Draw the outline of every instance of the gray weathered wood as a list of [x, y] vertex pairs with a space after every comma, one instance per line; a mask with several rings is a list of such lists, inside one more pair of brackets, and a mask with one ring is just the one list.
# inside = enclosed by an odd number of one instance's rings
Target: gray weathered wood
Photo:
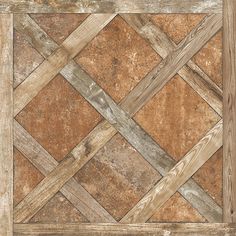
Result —
[[[14, 145], [43, 175], [47, 176], [52, 170], [58, 166], [58, 162], [33, 138], [17, 121], [14, 121]], [[105, 222], [116, 222], [112, 216], [82, 187], [74, 178], [71, 178], [60, 190], [63, 195], [91, 222]]]
[[224, 81], [223, 79], [224, 89], [224, 97], [223, 101], [224, 107], [224, 130], [223, 134], [224, 140], [224, 146], [223, 153], [224, 157], [223, 184], [223, 196], [224, 210], [223, 214], [224, 222], [230, 222], [228, 223], [236, 222], [236, 49], [235, 45], [236, 35], [236, 23], [235, 25], [236, 17], [236, 1], [226, 0], [224, 2], [224, 40], [223, 71]]
[[222, 0], [155, 0], [88, 0], [82, 0], [78, 1], [70, 0], [56, 0], [58, 1], [50, 0], [45, 1], [27, 0], [1, 0], [0, 8], [0, 12], [27, 13], [122, 13], [120, 12], [127, 13], [222, 13]]
[[12, 130], [13, 108], [13, 16], [10, 14], [1, 14], [0, 17], [0, 235], [9, 236], [13, 234], [13, 167], [13, 134]]

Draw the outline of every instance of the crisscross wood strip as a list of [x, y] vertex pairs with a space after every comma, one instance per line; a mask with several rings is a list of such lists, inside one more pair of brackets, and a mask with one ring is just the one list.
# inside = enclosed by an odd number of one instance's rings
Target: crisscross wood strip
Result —
[[55, 1], [51, 0], [44, 1], [30, 0], [1, 0], [0, 12], [27, 13], [118, 13], [122, 12], [133, 13], [222, 13], [222, 0], [183, 0], [179, 1], [173, 0], [92, 0], [94, 1], [86, 0], [82, 0], [78, 1], [70, 0], [65, 1], [63, 0], [59, 0]]
[[[14, 121], [14, 145], [43, 175], [47, 176], [52, 170], [58, 166], [58, 162], [33, 138], [17, 121]], [[87, 218], [91, 222], [116, 222], [114, 218], [89, 194], [74, 178], [71, 178], [60, 190], [63, 195]]]
[[121, 221], [121, 223], [145, 223], [156, 211], [158, 209], [178, 190], [180, 186], [186, 182], [222, 145], [222, 135], [223, 129], [222, 120], [216, 124], [213, 129], [208, 132], [205, 137], [200, 140], [198, 144], [193, 147], [158, 183], [139, 201], [137, 205], [126, 214]]
[[[110, 126], [108, 122], [104, 121], [93, 130], [72, 152], [75, 157], [79, 158], [80, 164], [81, 162], [81, 167], [88, 161], [92, 158], [95, 153], [116, 133], [116, 130]], [[220, 221], [221, 217], [221, 209], [193, 180], [189, 180], [180, 190], [184, 197], [190, 201], [200, 212], [204, 214], [209, 221]], [[165, 173], [174, 165], [174, 161], [165, 153], [161, 152], [160, 155], [162, 155], [163, 159], [161, 159], [161, 162], [157, 162], [155, 158], [148, 160], [155, 168], [161, 172]], [[125, 106], [126, 102], [126, 98], [122, 103], [122, 106]], [[149, 76], [147, 76], [147, 82], [150, 83]], [[194, 191], [187, 191], [190, 189], [194, 189]], [[35, 34], [32, 32], [31, 37]], [[127, 113], [129, 111], [127, 107]], [[204, 199], [202, 201], [201, 197]], [[146, 78], [143, 79], [146, 80]]]
[[194, 223], [178, 223], [174, 224], [164, 223], [158, 224], [154, 223], [150, 224], [147, 223], [143, 224], [62, 224], [58, 225], [52, 224], [14, 224], [14, 236], [25, 236], [23, 235], [31, 236], [42, 235], [73, 236], [78, 236], [76, 235], [85, 236], [105, 236], [116, 235], [151, 236], [206, 236], [234, 236], [236, 233], [236, 224], [216, 224]]
[[[190, 60], [187, 64], [178, 71], [178, 73], [199, 95], [222, 117], [222, 108], [223, 92], [194, 62]], [[155, 25], [154, 25], [149, 17], [141, 14], [122, 14], [123, 19], [138, 33], [149, 42], [153, 49], [163, 58], [164, 58], [173, 50], [178, 46], [168, 38], [166, 34], [162, 31]]]
[[69, 61], [81, 51], [86, 45], [90, 41], [114, 18], [115, 14], [94, 14], [86, 18], [84, 22], [70, 35], [68, 37], [56, 51], [52, 54], [33, 72], [29, 75], [27, 79], [20, 84], [14, 91], [14, 115], [16, 115], [37, 95], [39, 91], [51, 81]]
[[0, 17], [0, 85], [0, 151], [0, 217], [0, 235], [9, 236], [13, 234], [13, 230], [12, 226], [13, 222], [13, 152], [12, 148], [13, 144], [12, 119], [13, 119], [13, 16], [10, 14], [1, 14]]

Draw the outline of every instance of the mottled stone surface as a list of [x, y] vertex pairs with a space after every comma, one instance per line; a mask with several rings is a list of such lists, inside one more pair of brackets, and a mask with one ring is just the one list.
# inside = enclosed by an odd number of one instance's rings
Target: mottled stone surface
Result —
[[15, 148], [14, 149], [14, 205], [16, 205], [30, 192], [31, 192], [44, 177], [20, 152]]
[[106, 92], [112, 96], [115, 101], [119, 101], [132, 90], [139, 81], [155, 66], [160, 62], [160, 58], [146, 42], [130, 27], [127, 24], [121, 17], [117, 16], [113, 21], [106, 26], [88, 45], [76, 58], [76, 62], [81, 65], [83, 69], [89, 73], [92, 77]]
[[87, 102], [62, 76], [58, 75], [43, 89], [39, 93], [17, 116], [18, 122], [23, 125], [26, 130], [56, 159], [60, 161], [97, 125], [101, 118], [94, 108], [90, 106]]
[[67, 223], [86, 223], [89, 221], [64, 197], [61, 193], [57, 193], [34, 217], [33, 216], [29, 223], [62, 223], [60, 224]]
[[118, 220], [122, 218], [160, 178], [159, 174], [119, 135], [118, 134], [110, 141], [96, 154], [94, 158], [79, 171], [75, 177], [87, 191], [93, 195], [100, 203], [109, 212]]
[[161, 146], [165, 150], [175, 159], [178, 160], [182, 158], [204, 135], [219, 119], [218, 115], [209, 107], [187, 83], [182, 80], [179, 76], [175, 76], [172, 80], [168, 82], [166, 86], [155, 96], [135, 115], [135, 119]]
[[53, 40], [59, 44], [60, 44], [78, 27], [84, 20], [87, 16], [87, 14], [32, 14], [30, 15], [42, 28]]
[[16, 87], [34, 70], [38, 65], [42, 63], [43, 59], [43, 57], [25, 40], [22, 34], [21, 34], [16, 31], [14, 31], [14, 87]]

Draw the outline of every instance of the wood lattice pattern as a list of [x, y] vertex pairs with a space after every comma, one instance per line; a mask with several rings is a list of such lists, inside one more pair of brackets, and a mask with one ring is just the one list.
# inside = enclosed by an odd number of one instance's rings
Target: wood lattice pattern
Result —
[[[189, 205], [196, 216], [195, 222], [222, 222], [222, 205], [220, 197], [216, 198], [202, 187], [195, 174], [222, 147], [222, 102], [221, 75], [217, 72], [215, 77], [204, 70], [209, 65], [200, 63], [204, 53], [194, 57], [214, 36], [220, 35], [222, 25], [222, 14], [195, 15], [196, 21], [189, 29], [183, 29], [183, 35], [173, 39], [171, 35], [175, 29], [165, 34], [165, 26], [179, 17], [174, 14], [169, 22], [159, 15], [137, 14], [87, 14], [68, 15], [70, 26], [55, 16], [47, 16], [39, 14], [14, 14], [15, 42], [19, 41], [20, 47], [15, 46], [16, 55], [20, 54], [28, 60], [35, 59], [29, 67], [25, 68], [20, 56], [15, 58], [15, 62], [14, 101], [14, 130], [15, 164], [20, 166], [24, 156], [34, 165], [33, 180], [25, 190], [17, 181], [17, 177], [21, 178], [24, 174], [18, 173], [15, 166], [15, 185], [18, 189], [15, 193], [14, 222], [19, 223], [37, 222], [37, 215], [45, 206], [50, 207], [50, 200], [56, 196], [58, 204], [62, 204], [62, 195], [82, 214], [74, 221], [104, 223], [140, 223], [172, 220], [159, 217], [158, 212], [162, 210], [164, 205], [175, 198], [180, 205], [182, 200]], [[155, 129], [153, 123], [158, 116], [158, 111], [169, 97], [162, 92], [167, 86], [171, 87], [169, 91], [179, 94], [178, 88], [186, 86], [192, 91], [185, 98], [196, 100], [194, 111], [199, 120], [200, 132], [190, 132], [174, 137], [172, 145], [164, 141]], [[127, 164], [127, 171], [122, 175], [130, 174], [133, 181], [142, 179], [142, 186], [137, 185], [135, 195], [130, 183], [119, 186], [121, 193], [115, 191], [108, 197], [113, 198], [113, 204], [105, 200], [113, 177], [105, 170], [107, 163], [113, 163], [116, 169], [122, 161]], [[59, 30], [50, 30], [46, 22], [56, 18], [58, 28], [67, 29], [67, 35], [61, 35]], [[180, 139], [185, 138], [190, 140], [179, 152], [175, 152], [175, 147]], [[167, 118], [162, 120], [166, 128], [160, 129], [164, 134], [179, 123], [168, 125]], [[195, 123], [186, 120], [186, 128], [191, 130]], [[63, 123], [63, 133], [55, 128], [59, 123]], [[122, 51], [120, 61], [116, 57], [116, 50]], [[103, 165], [99, 165], [98, 156], [103, 156]], [[130, 40], [127, 47], [122, 39], [126, 37]], [[173, 109], [180, 107], [178, 103], [172, 103]], [[135, 37], [139, 50], [132, 44]], [[27, 58], [27, 50], [31, 50], [31, 58]], [[103, 188], [99, 191], [99, 182], [103, 182]], [[106, 61], [103, 53], [112, 59]], [[123, 189], [127, 197], [121, 198]], [[69, 94], [70, 101], [63, 99]], [[114, 41], [110, 40], [110, 35], [114, 35]], [[210, 117], [206, 122], [202, 116]], [[127, 27], [131, 28], [131, 33], [127, 32]], [[112, 154], [111, 161], [106, 157]], [[107, 30], [111, 25], [113, 30]], [[61, 107], [68, 107], [64, 111]], [[23, 177], [22, 181], [29, 181]], [[32, 48], [26, 47], [29, 43]], [[158, 108], [153, 112], [154, 106]], [[183, 130], [184, 126], [177, 129]], [[121, 174], [117, 178], [123, 178]]]

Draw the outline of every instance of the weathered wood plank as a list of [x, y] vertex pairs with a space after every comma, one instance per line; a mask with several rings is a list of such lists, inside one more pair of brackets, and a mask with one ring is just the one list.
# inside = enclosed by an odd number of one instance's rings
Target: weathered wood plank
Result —
[[125, 215], [121, 221], [121, 223], [145, 223], [163, 204], [167, 202], [170, 197], [178, 190], [180, 186], [186, 182], [222, 145], [223, 124], [222, 120], [216, 124], [213, 129], [208, 132], [205, 137], [200, 140], [197, 145], [194, 146], [163, 178], [138, 202], [138, 204], [134, 207]]
[[23, 235], [31, 236], [41, 235], [74, 236], [78, 235], [83, 236], [97, 236], [120, 235], [151, 236], [205, 236], [234, 236], [236, 233], [236, 224], [209, 224], [199, 223], [201, 224], [193, 223], [184, 223], [170, 224], [163, 223], [159, 224], [66, 224], [62, 225], [48, 224], [14, 224], [14, 236], [25, 236]]
[[10, 14], [0, 14], [0, 235], [8, 236], [13, 235], [13, 167], [13, 134], [12, 130], [13, 110], [13, 16]]
[[[207, 103], [222, 117], [222, 108], [223, 92], [194, 62], [190, 60], [184, 67], [182, 67], [178, 73]], [[148, 16], [140, 14], [122, 14], [123, 19], [138, 33], [149, 42], [153, 49], [163, 58], [164, 58], [178, 46], [162, 31], [161, 31], [159, 27], [153, 24], [151, 20]]]
[[[79, 159], [81, 163], [81, 167], [90, 160], [93, 156], [108, 140], [115, 135], [116, 131], [108, 122], [104, 121], [99, 124], [72, 152], [75, 157]], [[180, 192], [195, 208], [211, 222], [221, 222], [221, 210], [219, 206], [203, 191], [203, 189], [192, 180], [189, 180], [185, 185], [180, 188]], [[44, 38], [50, 38], [42, 31], [38, 27], [39, 33], [35, 32], [34, 28], [30, 29], [30, 25], [34, 24], [29, 22], [32, 21], [30, 17], [26, 16], [27, 20], [17, 20], [20, 22], [28, 22], [23, 24], [24, 26], [19, 28], [17, 25], [17, 29], [24, 33], [29, 33], [29, 37], [31, 43]], [[161, 162], [155, 158], [150, 160], [152, 165], [159, 171], [164, 174], [174, 166], [175, 163], [165, 152], [158, 154], [162, 156]], [[43, 55], [51, 50], [46, 47], [39, 47], [42, 51], [42, 55]], [[121, 107], [124, 108], [129, 100], [125, 99], [121, 102]], [[143, 79], [147, 81], [147, 88], [151, 81], [148, 75], [147, 78]], [[40, 42], [34, 44], [38, 50], [38, 45], [44, 45]], [[130, 113], [128, 105], [125, 112]], [[37, 34], [43, 35], [43, 37], [36, 37]], [[190, 188], [194, 191], [189, 191]], [[27, 28], [27, 31], [23, 30]]]
[[65, 1], [63, 0], [57, 0], [56, 2], [52, 0], [43, 1], [31, 0], [2, 0], [0, 6], [0, 12], [27, 13], [123, 13], [190, 13], [222, 13], [222, 0], [183, 0], [179, 1], [173, 0], [92, 0], [94, 1], [86, 0], [82, 0], [78, 1], [70, 0]]
[[51, 81], [68, 62], [82, 50], [87, 43], [91, 40], [114, 18], [115, 14], [94, 14], [86, 18], [84, 22], [71, 34], [68, 37], [57, 50], [46, 59], [34, 72], [29, 75], [27, 79], [20, 84], [14, 91], [14, 115], [16, 115], [37, 95], [39, 91]]
[[[47, 176], [51, 171], [58, 166], [58, 162], [33, 138], [17, 121], [14, 121], [14, 145], [43, 175]], [[82, 187], [74, 178], [71, 178], [60, 190], [63, 195], [86, 217], [89, 221], [94, 223], [98, 222], [116, 222], [112, 216]]]
[[223, 71], [224, 81], [223, 79], [224, 91], [223, 101], [224, 107], [224, 133], [223, 131], [224, 142], [223, 157], [224, 155], [223, 186], [223, 194], [224, 212], [223, 216], [224, 218], [224, 222], [236, 222], [236, 49], [235, 45], [236, 35], [236, 27], [235, 23], [236, 19], [236, 1], [224, 0], [224, 38]]

